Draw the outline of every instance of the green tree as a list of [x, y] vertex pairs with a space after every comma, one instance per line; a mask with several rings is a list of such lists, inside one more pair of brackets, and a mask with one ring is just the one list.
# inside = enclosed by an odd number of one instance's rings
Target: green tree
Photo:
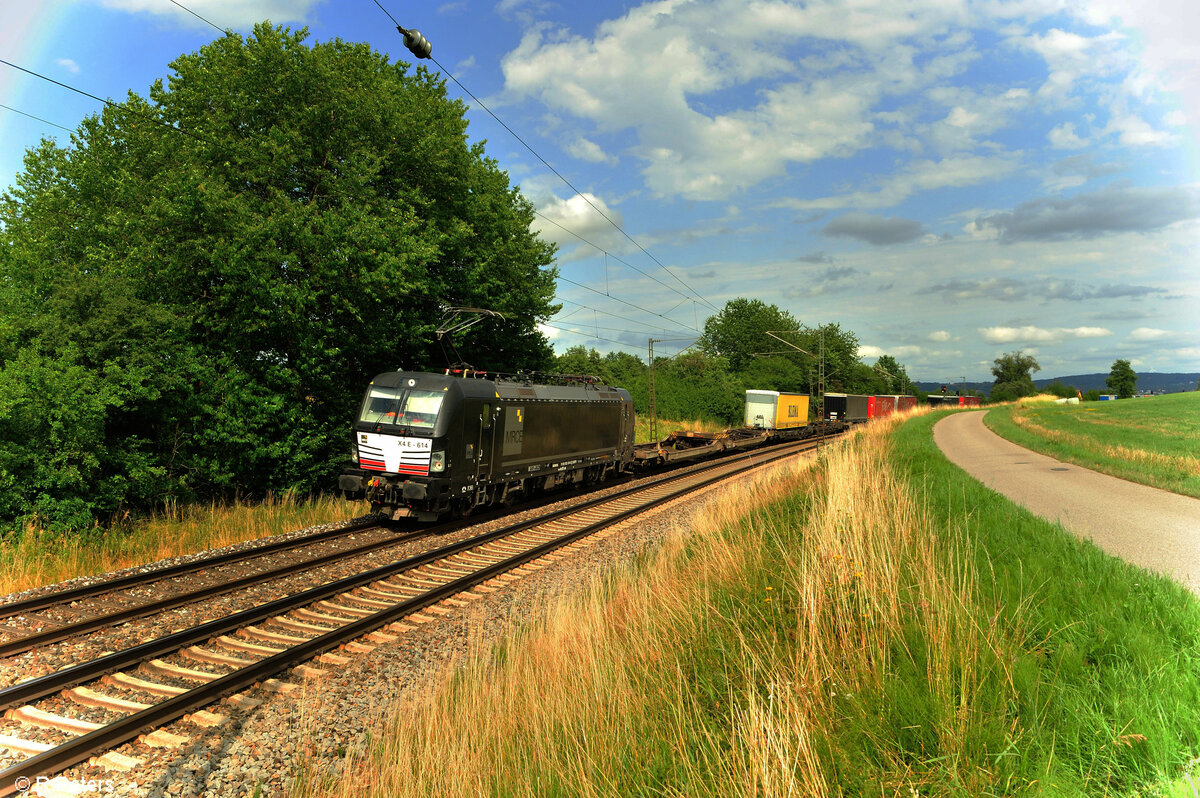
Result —
[[729, 301], [720, 312], [706, 320], [704, 331], [698, 343], [699, 350], [712, 357], [724, 357], [733, 371], [740, 372], [747, 369], [752, 364], [755, 354], [780, 351], [786, 358], [793, 359], [788, 346], [769, 336], [767, 332], [796, 331], [800, 330], [800, 323], [793, 317], [773, 304], [769, 305], [760, 300], [740, 297]]
[[915, 388], [904, 367], [900, 364], [891, 355], [881, 355], [877, 360], [874, 366], [874, 370], [885, 381], [885, 392], [898, 394], [913, 395]]
[[1048, 393], [1061, 398], [1069, 398], [1077, 396], [1077, 389], [1072, 386], [1064, 384], [1060, 380], [1056, 380], [1044, 389]]
[[994, 364], [991, 370], [995, 379], [989, 398], [994, 402], [1011, 401], [1026, 396], [1033, 395], [1037, 392], [1030, 373], [1041, 369], [1034, 356], [1018, 351], [1005, 354], [995, 359]]
[[1138, 377], [1132, 368], [1130, 361], [1118, 358], [1111, 367], [1110, 374], [1106, 379], [1106, 384], [1109, 389], [1117, 393], [1118, 398], [1131, 398], [1134, 394]]
[[[501, 312], [455, 343], [465, 359], [483, 368], [545, 368], [553, 354], [536, 325], [554, 312], [553, 247], [529, 232], [534, 210], [479, 145], [468, 144], [463, 104], [447, 97], [443, 80], [358, 45], [339, 40], [308, 46], [305, 33], [260, 24], [248, 39], [232, 33], [174, 61], [170, 80], [82, 122], [70, 149], [46, 143], [29, 152], [15, 188], [0, 199], [0, 399], [12, 413], [36, 415], [89, 396], [88, 425], [70, 433], [48, 415], [32, 438], [11, 422], [0, 431], [0, 490], [10, 490], [0, 509], [33, 506], [11, 497], [93, 495], [96, 513], [127, 503], [145, 505], [163, 494], [201, 496], [327, 486], [344, 453], [348, 426], [365, 382], [379, 370], [440, 367], [444, 362], [433, 335], [444, 305], [479, 306]], [[37, 475], [23, 466], [39, 455], [49, 471]]]

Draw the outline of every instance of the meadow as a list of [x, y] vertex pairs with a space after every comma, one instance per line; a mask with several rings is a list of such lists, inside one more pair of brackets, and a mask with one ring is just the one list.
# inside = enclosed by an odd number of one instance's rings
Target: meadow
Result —
[[1031, 402], [998, 407], [988, 412], [985, 422], [993, 431], [1012, 442], [1055, 458], [1136, 482], [1195, 497], [1200, 498], [1200, 391], [1160, 396], [1074, 405], [1057, 405], [1050, 402]]
[[632, 566], [616, 569], [467, 663], [456, 663], [417, 698], [398, 706], [366, 752], [352, 753], [338, 778], [300, 766], [295, 796], [709, 796], [1099, 796], [1194, 795], [1200, 740], [1200, 603], [1171, 581], [1123, 563], [1011, 504], [950, 465], [931, 442], [931, 426], [940, 413], [880, 423], [810, 464], [780, 470], [724, 495]]

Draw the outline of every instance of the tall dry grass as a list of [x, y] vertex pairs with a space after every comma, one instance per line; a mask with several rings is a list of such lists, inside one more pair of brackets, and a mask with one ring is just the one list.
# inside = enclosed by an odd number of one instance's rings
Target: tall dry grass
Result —
[[864, 792], [909, 795], [937, 779], [971, 788], [994, 778], [971, 749], [987, 706], [1003, 700], [1005, 641], [994, 623], [972, 611], [972, 577], [930, 517], [887, 469], [888, 423], [884, 422], [823, 454], [821, 465], [779, 468], [719, 497], [640, 565], [591, 582], [579, 595], [547, 608], [543, 620], [467, 663], [449, 668], [430, 690], [396, 708], [378, 744], [333, 781], [305, 769], [296, 796], [629, 795], [817, 796]]
[[365, 506], [335, 497], [309, 498], [288, 494], [256, 502], [171, 507], [150, 518], [72, 534], [48, 532], [31, 526], [0, 539], [0, 596], [81, 576], [105, 573], [170, 558], [289, 532], [318, 524], [342, 521], [362, 514]]

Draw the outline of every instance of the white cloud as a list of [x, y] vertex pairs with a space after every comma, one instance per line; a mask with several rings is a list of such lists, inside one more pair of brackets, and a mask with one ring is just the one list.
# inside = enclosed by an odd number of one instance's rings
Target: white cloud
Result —
[[951, 334], [947, 331], [943, 330], [939, 330], [930, 333], [927, 337], [930, 341], [939, 342], [946, 342], [951, 340]]
[[[781, 0], [759, 0], [749, 12], [742, 0], [715, 0], [706, 3], [660, 0], [634, 7], [621, 18], [602, 22], [591, 39], [536, 25], [502, 61], [506, 93], [518, 98], [535, 97], [552, 108], [589, 121], [601, 132], [633, 128], [639, 140], [634, 152], [645, 162], [645, 181], [655, 193], [695, 199], [719, 199], [786, 172], [787, 165], [848, 156], [872, 144], [877, 128], [871, 109], [883, 95], [909, 93], [927, 83], [941, 81], [962, 67], [961, 51], [968, 46], [967, 38], [945, 37], [934, 56], [918, 63], [912, 41], [931, 42], [967, 17], [962, 3], [926, 2], [902, 6], [883, 0], [861, 0], [853, 5], [819, 0], [800, 7]], [[767, 80], [775, 83], [738, 93], [751, 82]], [[705, 99], [720, 91], [722, 106]]]
[[978, 329], [983, 340], [992, 344], [1003, 344], [1025, 342], [1056, 343], [1066, 339], [1079, 339], [1103, 337], [1113, 335], [1109, 329], [1095, 327], [1057, 328], [1049, 329], [1032, 326], [1012, 327], [999, 326]]
[[581, 160], [593, 163], [601, 163], [609, 165], [615, 165], [619, 162], [617, 157], [605, 152], [599, 145], [583, 137], [579, 137], [566, 147], [568, 153]]
[[860, 345], [857, 351], [857, 355], [859, 359], [876, 359], [884, 355], [889, 355], [896, 358], [909, 358], [918, 356], [922, 354], [922, 348], [918, 346], [908, 345], [901, 345], [884, 348], [871, 345]]
[[1159, 340], [1170, 337], [1174, 334], [1169, 331], [1155, 328], [1140, 327], [1131, 331], [1129, 338], [1135, 341], [1150, 341]]
[[1079, 149], [1087, 146], [1088, 142], [1080, 137], [1076, 134], [1074, 124], [1070, 122], [1066, 122], [1057, 126], [1050, 131], [1047, 137], [1052, 147], [1059, 149]]
[[79, 73], [81, 70], [78, 64], [74, 60], [67, 58], [55, 59], [55, 63], [72, 73]]
[[[534, 198], [540, 214], [530, 227], [543, 238], [565, 248], [579, 246], [579, 257], [585, 257], [599, 254], [594, 248], [580, 241], [580, 237], [611, 252], [620, 252], [628, 241], [615, 226], [624, 228], [624, 221], [620, 212], [612, 208], [602, 198], [590, 193], [575, 195], [565, 200], [549, 194], [544, 198]], [[573, 260], [569, 257], [560, 260]]]

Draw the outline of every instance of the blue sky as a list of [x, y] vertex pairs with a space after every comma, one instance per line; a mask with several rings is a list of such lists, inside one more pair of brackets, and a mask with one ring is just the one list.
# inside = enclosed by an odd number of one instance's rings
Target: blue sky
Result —
[[[404, 3], [379, 0], [396, 19], [430, 38], [435, 59], [530, 145], [536, 156], [469, 98], [471, 131], [537, 206], [542, 233], [559, 244], [561, 314], [545, 329], [559, 351], [577, 343], [644, 354], [648, 337], [672, 339], [655, 350], [685, 347], [715, 308], [740, 295], [775, 303], [806, 324], [837, 322], [859, 334], [865, 362], [890, 353], [918, 380], [989, 380], [991, 360], [1014, 349], [1036, 354], [1044, 377], [1108, 370], [1115, 358], [1130, 359], [1138, 371], [1200, 371], [1200, 138], [1200, 8], [1191, 2], [1008, 0], [691, 1], [562, 3], [521, 0]], [[168, 62], [221, 34], [169, 0], [58, 0], [0, 6], [0, 58], [115, 101], [169, 73]], [[179, 0], [215, 25], [245, 32], [259, 19], [309, 29], [313, 38], [364, 41], [397, 59], [411, 60], [387, 15], [371, 0]], [[13, 182], [26, 149], [47, 136], [65, 144], [81, 118], [98, 111], [98, 103], [0, 64], [0, 103], [43, 121], [0, 107], [0, 186]]]

